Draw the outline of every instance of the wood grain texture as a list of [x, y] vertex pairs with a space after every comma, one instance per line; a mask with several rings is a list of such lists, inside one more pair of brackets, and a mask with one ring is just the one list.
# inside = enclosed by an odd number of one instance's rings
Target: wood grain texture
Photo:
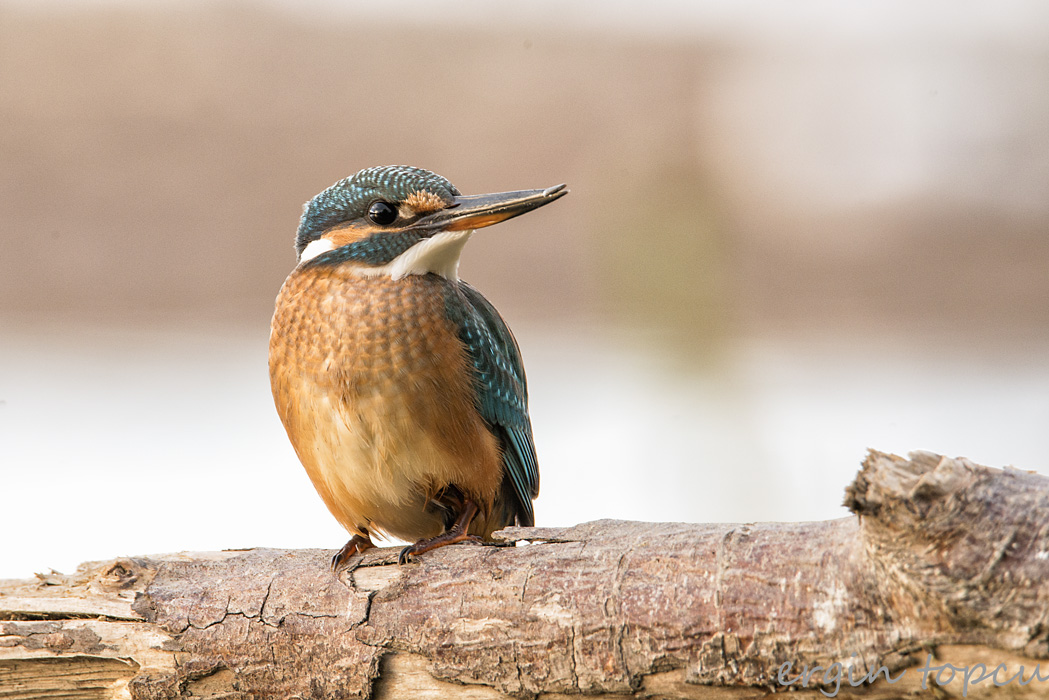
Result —
[[[920, 452], [907, 459], [872, 452], [846, 497], [857, 517], [826, 522], [701, 525], [602, 521], [566, 528], [510, 528], [499, 535], [505, 543], [533, 542], [525, 546], [458, 545], [430, 552], [408, 566], [397, 566], [395, 550], [371, 550], [338, 580], [328, 572], [328, 551], [257, 550], [130, 559], [83, 565], [76, 574], [0, 583], [0, 698], [56, 697], [97, 698], [407, 698], [565, 698], [582, 694], [610, 698], [761, 698], [786, 689], [776, 678], [782, 663], [793, 664], [787, 678], [797, 677], [804, 665], [852, 664], [857, 674], [883, 666], [899, 681], [836, 689], [838, 698], [962, 697], [962, 673], [942, 688], [922, 690], [922, 665], [950, 663], [966, 667], [1004, 665], [999, 680], [1010, 678], [1023, 664], [1025, 681], [1041, 660], [1043, 680], [995, 686], [990, 680], [964, 688], [967, 697], [1045, 698], [1049, 687], [1049, 478], [1015, 470], [998, 470]], [[792, 697], [818, 699], [822, 670]]]

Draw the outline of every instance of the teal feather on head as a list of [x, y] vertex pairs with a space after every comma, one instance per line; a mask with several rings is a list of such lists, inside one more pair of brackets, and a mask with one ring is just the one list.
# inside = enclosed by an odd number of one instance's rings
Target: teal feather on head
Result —
[[296, 252], [300, 256], [307, 245], [333, 226], [365, 216], [370, 205], [375, 201], [400, 202], [419, 191], [429, 192], [449, 202], [461, 193], [448, 180], [428, 170], [407, 166], [379, 166], [362, 170], [350, 177], [340, 180], [317, 195], [306, 204], [296, 236]]

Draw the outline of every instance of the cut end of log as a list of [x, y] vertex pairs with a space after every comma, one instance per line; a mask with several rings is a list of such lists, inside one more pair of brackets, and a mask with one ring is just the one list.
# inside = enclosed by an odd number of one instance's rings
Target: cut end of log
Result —
[[905, 503], [922, 511], [923, 506], [965, 491], [980, 478], [996, 477], [1004, 473], [1028, 474], [1043, 479], [1033, 472], [1022, 472], [1009, 468], [1002, 470], [978, 465], [965, 458], [952, 458], [925, 451], [913, 451], [905, 458], [871, 449], [853, 483], [846, 487], [843, 505], [859, 516], [877, 516], [884, 505]]

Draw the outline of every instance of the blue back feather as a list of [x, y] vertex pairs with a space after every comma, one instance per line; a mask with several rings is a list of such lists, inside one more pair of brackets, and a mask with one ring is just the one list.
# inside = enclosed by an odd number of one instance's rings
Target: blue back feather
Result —
[[527, 404], [527, 390], [524, 370], [518, 345], [507, 325], [492, 305], [473, 287], [460, 280], [458, 286], [466, 305], [450, 303], [448, 311], [460, 328], [459, 336], [467, 349], [472, 362], [476, 381], [477, 405], [482, 416], [502, 443], [504, 469], [512, 484], [516, 502], [517, 522], [523, 526], [535, 525], [532, 501], [539, 493], [539, 474]]

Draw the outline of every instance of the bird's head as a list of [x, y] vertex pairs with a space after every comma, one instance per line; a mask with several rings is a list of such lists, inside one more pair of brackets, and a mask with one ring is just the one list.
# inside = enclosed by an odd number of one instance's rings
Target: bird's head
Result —
[[366, 169], [329, 187], [306, 204], [296, 238], [296, 249], [300, 263], [323, 264], [351, 263], [364, 275], [387, 275], [396, 279], [412, 274], [435, 273], [456, 280], [460, 253], [473, 230], [494, 224], [530, 211], [553, 201], [568, 193], [564, 185], [544, 189], [464, 196], [446, 179], [430, 171], [406, 166], [383, 166]]

